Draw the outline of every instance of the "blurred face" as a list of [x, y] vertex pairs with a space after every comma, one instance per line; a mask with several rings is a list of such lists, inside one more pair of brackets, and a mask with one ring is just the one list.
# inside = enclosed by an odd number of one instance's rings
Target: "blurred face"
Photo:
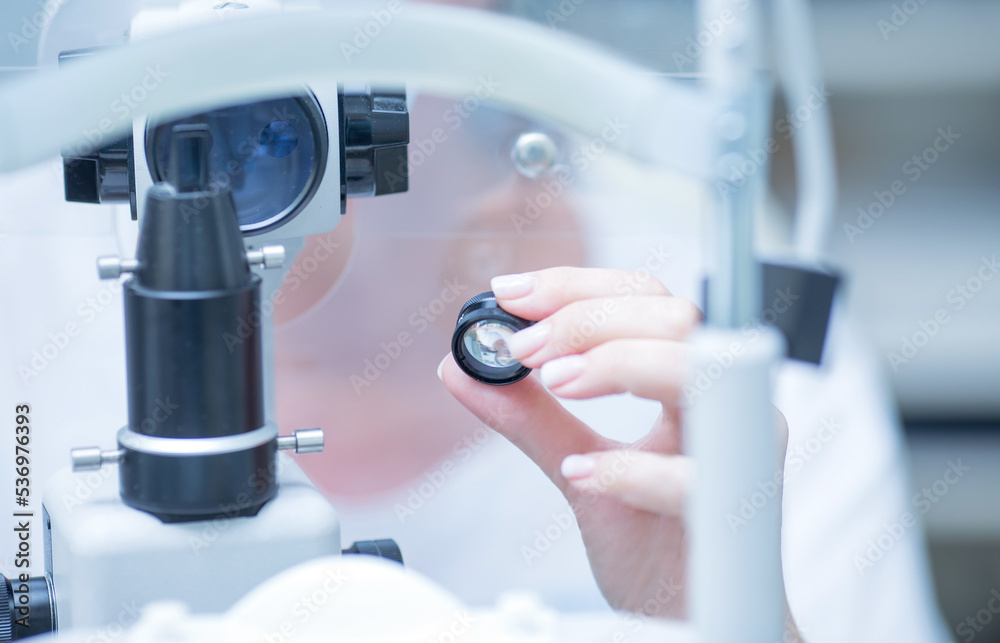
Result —
[[299, 277], [285, 280], [286, 300], [277, 312], [276, 350], [279, 423], [287, 430], [315, 426], [325, 428], [327, 444], [324, 453], [300, 460], [314, 481], [327, 492], [342, 497], [359, 497], [405, 484], [451, 452], [456, 443], [480, 425], [446, 391], [434, 372], [448, 350], [458, 311], [466, 300], [487, 289], [492, 276], [584, 261], [580, 236], [566, 197], [556, 198], [524, 229], [516, 221], [543, 187], [515, 173], [509, 147], [527, 125], [518, 118], [483, 107], [456, 119], [455, 102], [422, 96], [411, 111], [410, 193], [350, 202], [348, 214], [332, 233], [311, 238], [296, 260]]

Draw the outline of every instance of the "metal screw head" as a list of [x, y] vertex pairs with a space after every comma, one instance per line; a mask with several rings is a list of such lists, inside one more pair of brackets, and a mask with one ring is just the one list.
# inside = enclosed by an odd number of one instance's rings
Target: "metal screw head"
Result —
[[301, 429], [293, 432], [296, 439], [296, 453], [313, 453], [322, 452], [324, 447], [324, 439], [323, 430], [319, 428], [313, 428], [311, 429]]
[[266, 269], [283, 267], [286, 255], [284, 246], [278, 245], [266, 246], [259, 249], [248, 250], [246, 254], [247, 260], [251, 265], [258, 265]]
[[72, 471], [87, 471], [100, 469], [102, 465], [102, 450], [98, 447], [90, 447], [86, 448], [79, 448], [71, 450]]
[[111, 279], [118, 278], [122, 273], [120, 258], [116, 256], [102, 256], [97, 259], [98, 274], [100, 279]]
[[123, 274], [135, 272], [139, 270], [139, 262], [135, 259], [125, 259], [115, 256], [103, 256], [98, 258], [97, 263], [99, 279], [115, 279], [119, 277]]
[[520, 135], [513, 146], [512, 153], [512, 159], [518, 172], [528, 178], [536, 178], [554, 166], [558, 156], [558, 149], [554, 141], [546, 134], [538, 132], [528, 132]]
[[261, 249], [263, 254], [263, 259], [262, 263], [263, 267], [267, 269], [280, 267], [284, 265], [286, 255], [284, 246], [278, 245], [272, 245], [270, 246], [266, 246]]

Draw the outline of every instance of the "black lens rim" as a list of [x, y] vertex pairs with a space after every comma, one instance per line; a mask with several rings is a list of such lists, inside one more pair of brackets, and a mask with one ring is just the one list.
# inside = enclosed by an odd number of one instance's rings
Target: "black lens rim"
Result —
[[500, 307], [492, 291], [487, 291], [472, 298], [461, 308], [452, 339], [452, 354], [459, 367], [472, 379], [490, 385], [507, 385], [520, 381], [533, 370], [519, 363], [500, 369], [479, 367], [480, 362], [467, 354], [463, 339], [466, 331], [474, 324], [481, 321], [493, 321], [505, 324], [517, 332], [536, 323], [508, 313]]

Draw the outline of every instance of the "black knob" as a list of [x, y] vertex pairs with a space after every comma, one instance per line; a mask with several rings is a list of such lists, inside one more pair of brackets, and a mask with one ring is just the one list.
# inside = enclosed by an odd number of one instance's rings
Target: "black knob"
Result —
[[402, 565], [403, 559], [400, 548], [394, 540], [390, 539], [377, 539], [379, 540], [357, 541], [350, 547], [342, 552], [345, 555], [366, 555], [379, 557], [385, 559], [394, 561]]
[[409, 140], [409, 118], [404, 89], [367, 89], [363, 91], [346, 91], [341, 87], [338, 93], [340, 116], [341, 155], [341, 197], [342, 213], [346, 211], [346, 197], [373, 196], [406, 192], [408, 188], [408, 170], [407, 147]]
[[30, 577], [24, 582], [15, 577], [11, 580], [0, 573], [0, 642], [14, 641], [53, 631], [55, 627], [56, 613], [53, 594], [48, 577]]

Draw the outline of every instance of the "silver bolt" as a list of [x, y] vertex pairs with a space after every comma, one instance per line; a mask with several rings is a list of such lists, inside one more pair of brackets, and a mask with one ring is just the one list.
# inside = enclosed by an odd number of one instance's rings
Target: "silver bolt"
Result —
[[284, 246], [278, 245], [273, 245], [271, 246], [265, 246], [259, 249], [252, 249], [247, 251], [246, 255], [248, 263], [268, 269], [283, 267], [286, 255]]
[[555, 165], [558, 155], [558, 149], [554, 141], [546, 134], [538, 132], [528, 132], [520, 135], [516, 141], [512, 150], [512, 159], [518, 172], [528, 178], [537, 178]]
[[82, 471], [87, 471], [100, 469], [105, 464], [116, 464], [120, 462], [124, 455], [124, 450], [106, 451], [103, 452], [99, 447], [90, 447], [86, 448], [80, 448], [71, 450], [72, 470], [77, 472]]
[[323, 430], [318, 428], [302, 429], [294, 431], [292, 436], [281, 436], [277, 438], [277, 448], [283, 450], [294, 450], [295, 453], [300, 454], [322, 452], [324, 447], [324, 439]]
[[117, 256], [100, 256], [97, 261], [98, 274], [101, 279], [114, 279], [119, 277], [123, 274], [133, 273], [139, 270], [139, 262], [135, 259], [123, 259]]

